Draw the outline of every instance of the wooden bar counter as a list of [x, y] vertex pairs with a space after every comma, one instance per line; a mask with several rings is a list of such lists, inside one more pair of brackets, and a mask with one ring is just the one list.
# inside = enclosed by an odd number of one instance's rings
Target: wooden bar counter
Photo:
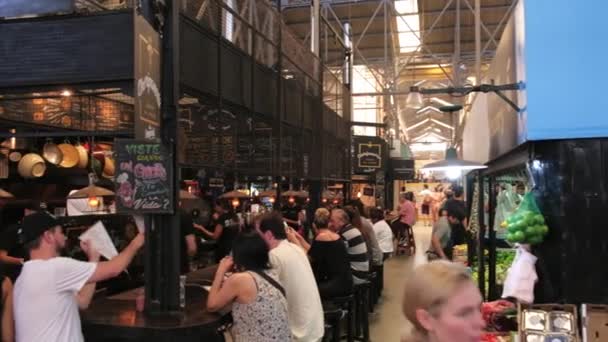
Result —
[[201, 285], [209, 285], [214, 275], [217, 266], [212, 266], [187, 274], [186, 309], [173, 315], [167, 315], [160, 317], [150, 316], [136, 310], [135, 299], [138, 289], [129, 291], [113, 296], [94, 300], [88, 309], [81, 313], [83, 333], [87, 342], [114, 342], [131, 341], [179, 342], [224, 341], [217, 331], [218, 327], [222, 325], [226, 317], [218, 313], [211, 313], [206, 310], [207, 291], [203, 289]]

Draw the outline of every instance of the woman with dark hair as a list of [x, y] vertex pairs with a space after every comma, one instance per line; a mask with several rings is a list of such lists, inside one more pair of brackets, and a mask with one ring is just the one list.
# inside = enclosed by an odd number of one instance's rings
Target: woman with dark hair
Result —
[[8, 277], [4, 273], [2, 266], [0, 266], [0, 288], [1, 286], [0, 296], [0, 342], [10, 342], [14, 341], [14, 326], [12, 302], [12, 283]]
[[229, 254], [232, 248], [233, 241], [239, 232], [239, 222], [238, 218], [230, 209], [227, 204], [219, 200], [217, 200], [214, 205], [214, 213], [210, 222], [211, 230], [199, 224], [193, 223], [194, 227], [203, 233], [205, 237], [217, 241], [216, 255], [216, 262], [219, 262], [223, 258]]
[[[288, 321], [287, 303], [284, 290], [277, 280], [270, 276], [266, 271], [270, 268], [269, 259], [269, 247], [257, 231], [250, 231], [239, 234], [233, 242], [232, 255], [222, 259], [219, 265], [207, 299], [207, 309], [212, 312], [217, 311], [226, 306], [232, 304], [232, 315], [234, 320], [233, 333], [236, 341], [291, 341], [291, 333]], [[235, 272], [227, 277], [227, 272]]]

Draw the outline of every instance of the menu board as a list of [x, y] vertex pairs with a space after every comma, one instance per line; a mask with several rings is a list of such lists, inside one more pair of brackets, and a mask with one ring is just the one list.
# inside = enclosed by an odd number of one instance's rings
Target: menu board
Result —
[[159, 35], [143, 16], [136, 14], [134, 16], [134, 75], [135, 81], [134, 98], [135, 118], [134, 116], [135, 130], [135, 137], [141, 139], [156, 139], [160, 137], [161, 84], [161, 62], [160, 58], [161, 40]]
[[233, 167], [237, 157], [236, 124], [236, 116], [227, 110], [219, 111], [215, 105], [203, 104], [195, 103], [195, 104], [184, 106], [180, 109], [180, 123], [184, 129], [186, 134], [185, 152], [185, 160], [187, 164], [211, 166], [226, 166]]
[[117, 171], [115, 179], [116, 197], [116, 208], [118, 213], [126, 213], [169, 214], [174, 212], [173, 172], [171, 156], [161, 144], [153, 141], [124, 139], [118, 139], [115, 144], [115, 148]]

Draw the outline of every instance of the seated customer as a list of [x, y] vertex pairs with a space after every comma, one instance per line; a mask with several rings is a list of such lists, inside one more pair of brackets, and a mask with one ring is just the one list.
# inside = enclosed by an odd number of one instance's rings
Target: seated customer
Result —
[[384, 215], [382, 210], [378, 208], [370, 208], [370, 216], [373, 223], [373, 229], [375, 234], [378, 241], [379, 246], [383, 253], [383, 259], [386, 260], [394, 250], [393, 239], [393, 234], [391, 228], [388, 224], [384, 219]]
[[[267, 273], [270, 267], [268, 246], [258, 232], [252, 231], [238, 234], [233, 243], [233, 257], [228, 256], [222, 259], [218, 267], [207, 301], [207, 310], [215, 312], [232, 303], [232, 314], [234, 321], [233, 331], [236, 342], [261, 341], [291, 341], [291, 333], [288, 323], [287, 301], [284, 290], [278, 282]], [[224, 281], [225, 274], [232, 271], [236, 272]]]
[[319, 290], [322, 299], [327, 299], [352, 294], [353, 281], [345, 241], [341, 239], [340, 235], [329, 230], [330, 213], [326, 208], [321, 208], [316, 210], [313, 223], [318, 232], [308, 252]]
[[347, 243], [347, 251], [354, 284], [359, 284], [364, 282], [368, 277], [370, 266], [370, 264], [365, 240], [361, 232], [351, 224], [348, 214], [343, 209], [332, 209], [329, 228], [334, 232], [340, 235], [343, 240]]
[[320, 341], [324, 334], [324, 314], [317, 285], [308, 259], [304, 250], [297, 245], [287, 241], [287, 235], [282, 216], [276, 212], [266, 214], [261, 217], [258, 228], [270, 248], [270, 262], [280, 281], [286, 288], [289, 316], [289, 323], [293, 337], [293, 341]]

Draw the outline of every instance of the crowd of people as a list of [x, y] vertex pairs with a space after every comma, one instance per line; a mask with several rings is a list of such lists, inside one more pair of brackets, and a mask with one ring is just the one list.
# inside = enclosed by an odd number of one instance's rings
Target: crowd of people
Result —
[[[231, 331], [237, 341], [320, 341], [325, 333], [324, 306], [333, 299], [351, 295], [357, 285], [367, 281], [374, 271], [382, 281], [383, 262], [394, 253], [397, 239], [403, 227], [413, 227], [418, 217], [414, 195], [410, 192], [401, 195], [397, 220], [388, 223], [381, 208], [364, 208], [360, 200], [331, 208], [317, 208], [308, 222], [304, 221], [306, 215], [290, 202], [287, 219], [278, 211], [271, 211], [255, 218], [252, 225], [239, 225], [234, 214], [218, 201], [208, 228], [193, 222], [190, 217], [182, 217], [183, 245], [182, 259], [186, 259], [193, 253], [192, 232], [198, 230], [205, 236], [220, 242], [216, 252], [217, 270], [208, 295], [207, 310], [218, 311], [230, 305], [234, 324]], [[2, 342], [57, 341], [84, 341], [78, 311], [86, 309], [92, 300], [97, 282], [114, 277], [124, 271], [144, 243], [144, 235], [138, 234], [113, 260], [101, 262], [99, 254], [85, 240], [80, 244], [89, 261], [80, 261], [60, 256], [67, 242], [62, 227], [54, 217], [39, 208], [31, 208], [14, 229], [20, 240], [21, 254], [13, 254], [14, 246], [0, 245], [0, 263], [0, 275], [2, 294], [0, 302], [1, 324], [0, 337]], [[434, 263], [423, 275], [416, 274], [406, 290], [405, 306], [423, 306], [434, 302], [435, 298], [412, 295], [423, 287], [432, 288], [446, 305], [470, 305], [477, 299], [468, 287], [470, 279], [449, 264]], [[437, 212], [438, 216], [430, 218], [434, 223], [431, 251], [439, 258], [450, 259], [450, 247], [458, 242], [459, 229], [466, 224], [461, 188], [453, 187], [439, 206], [433, 192], [427, 205], [429, 214]], [[404, 309], [407, 319], [416, 320], [415, 326], [419, 331], [441, 335], [450, 332], [435, 328], [439, 318], [423, 310]], [[444, 289], [437, 289], [425, 283], [435, 274], [454, 284]], [[451, 301], [451, 290], [462, 287], [473, 302]], [[309, 237], [305, 228], [307, 224], [312, 229]]]

